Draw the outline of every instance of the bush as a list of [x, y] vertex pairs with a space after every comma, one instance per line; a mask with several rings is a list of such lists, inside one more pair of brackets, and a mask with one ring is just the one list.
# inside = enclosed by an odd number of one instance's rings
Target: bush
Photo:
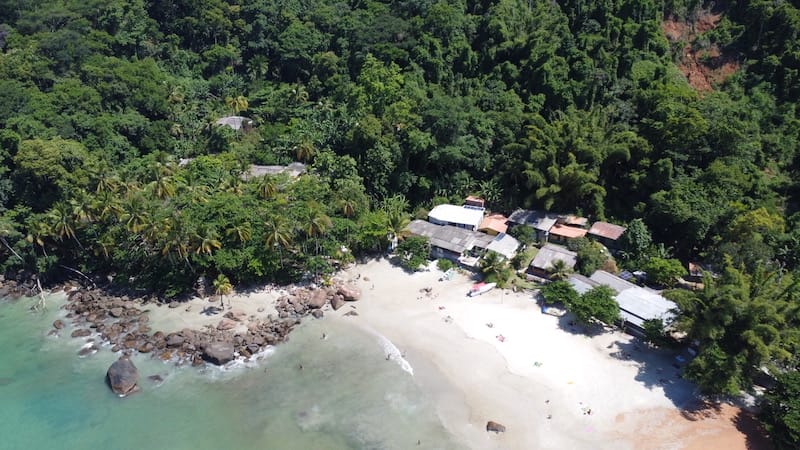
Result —
[[568, 306], [578, 300], [579, 295], [568, 281], [556, 281], [547, 284], [541, 288], [540, 292], [544, 300], [544, 303], [549, 304], [562, 303]]
[[413, 271], [418, 271], [422, 265], [426, 262], [430, 251], [428, 240], [427, 238], [418, 236], [413, 236], [401, 241], [396, 250], [400, 260], [400, 264], [407, 269]]
[[671, 287], [677, 283], [677, 278], [687, 274], [687, 270], [679, 260], [675, 259], [667, 259], [652, 257], [643, 268], [647, 273], [648, 280], [655, 284], [662, 286]]
[[619, 320], [619, 306], [614, 299], [614, 293], [612, 289], [607, 286], [600, 285], [590, 290], [581, 295], [578, 299], [567, 305], [569, 311], [574, 314], [577, 320], [583, 323], [589, 323], [593, 320], [612, 325]]
[[451, 260], [442, 258], [437, 260], [437, 265], [438, 269], [444, 272], [445, 272], [455, 267], [455, 265]]

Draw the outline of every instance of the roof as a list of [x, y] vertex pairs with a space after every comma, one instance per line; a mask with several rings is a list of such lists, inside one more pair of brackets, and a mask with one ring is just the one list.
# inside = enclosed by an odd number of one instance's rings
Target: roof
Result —
[[677, 309], [677, 305], [673, 302], [656, 293], [637, 286], [637, 287], [620, 292], [615, 298], [620, 308], [622, 317], [627, 321], [641, 327], [645, 320], [660, 319], [666, 323], [670, 322], [674, 319], [675, 315], [672, 311]]
[[534, 268], [545, 270], [552, 268], [552, 263], [556, 260], [563, 260], [569, 268], [574, 268], [577, 260], [577, 253], [562, 247], [551, 244], [545, 244], [538, 252], [531, 263], [530, 266]]
[[503, 215], [498, 213], [494, 213], [485, 217], [478, 227], [479, 230], [490, 229], [495, 231], [499, 233], [505, 233], [508, 228], [507, 222], [508, 218]]
[[626, 290], [639, 287], [634, 284], [624, 280], [610, 273], [603, 270], [597, 270], [589, 277], [596, 283], [608, 286], [618, 293], [620, 293]]
[[565, 238], [577, 238], [584, 237], [587, 233], [587, 229], [570, 226], [557, 224], [556, 223], [549, 231], [551, 235], [561, 236]]
[[442, 248], [460, 254], [470, 249], [475, 246], [476, 239], [485, 234], [447, 225], [437, 225], [421, 220], [414, 220], [409, 224], [408, 228], [411, 233], [415, 235], [427, 237], [431, 246]]
[[593, 224], [589, 231], [589, 234], [612, 240], [618, 240], [626, 230], [626, 227], [621, 226], [605, 222], [599, 221]]
[[588, 223], [588, 218], [572, 215], [568, 215], [563, 218], [563, 224], [574, 226], [585, 227]]
[[458, 224], [468, 225], [477, 229], [483, 218], [484, 214], [482, 210], [447, 204], [443, 204], [435, 207], [429, 212], [428, 217], [431, 222], [445, 224], [451, 223]]
[[479, 197], [473, 196], [467, 196], [465, 200], [465, 204], [468, 205], [482, 207], [486, 206], [485, 205], [485, 200]]
[[551, 214], [541, 211], [517, 209], [508, 217], [508, 222], [519, 225], [527, 225], [541, 231], [549, 231], [556, 222], [557, 220], [557, 215]]
[[286, 166], [278, 165], [251, 165], [242, 177], [246, 179], [259, 177], [267, 175], [276, 175], [282, 173], [286, 173], [291, 177], [296, 177], [306, 172], [306, 165], [298, 162], [294, 162]]
[[578, 274], [571, 274], [568, 279], [568, 281], [579, 294], [582, 294], [586, 292], [599, 285], [598, 283], [582, 275]]
[[520, 245], [520, 241], [509, 235], [504, 233], [500, 233], [494, 238], [486, 249], [494, 251], [502, 255], [508, 259], [511, 259], [515, 256]]
[[218, 125], [224, 125], [229, 127], [237, 131], [243, 127], [243, 125], [252, 125], [254, 121], [246, 117], [238, 116], [229, 116], [218, 119], [215, 123]]
[[589, 278], [592, 282], [612, 288], [617, 294], [615, 298], [620, 307], [622, 317], [628, 322], [641, 327], [644, 321], [650, 319], [662, 319], [666, 324], [674, 319], [674, 315], [671, 311], [678, 308], [675, 303], [654, 292], [631, 283], [603, 270], [598, 270]]

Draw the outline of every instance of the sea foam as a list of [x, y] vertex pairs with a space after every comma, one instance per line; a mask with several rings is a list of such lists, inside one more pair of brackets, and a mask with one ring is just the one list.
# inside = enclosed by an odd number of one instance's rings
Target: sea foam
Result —
[[414, 372], [413, 368], [409, 362], [405, 359], [403, 354], [397, 347], [397, 346], [386, 337], [372, 330], [369, 330], [377, 336], [387, 358], [387, 360], [392, 360], [397, 362], [401, 369], [413, 376]]

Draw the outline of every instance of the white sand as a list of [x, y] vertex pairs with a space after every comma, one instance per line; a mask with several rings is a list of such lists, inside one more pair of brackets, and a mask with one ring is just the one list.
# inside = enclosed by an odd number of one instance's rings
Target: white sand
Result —
[[[630, 336], [617, 332], [606, 332], [594, 337], [561, 328], [558, 318], [542, 314], [530, 294], [497, 289], [475, 298], [465, 296], [473, 282], [463, 274], [450, 281], [437, 281], [442, 272], [435, 270], [410, 275], [382, 259], [353, 267], [344, 275], [356, 279], [364, 294], [356, 306], [359, 317], [341, 317], [350, 307], [328, 314], [388, 337], [406, 356], [422, 389], [434, 396], [440, 417], [447, 428], [473, 449], [614, 449], [637, 448], [636, 430], [617, 417], [622, 414], [653, 408], [675, 408], [691, 398], [691, 385], [676, 378], [671, 357], [645, 348], [635, 351]], [[505, 434], [486, 433], [485, 424], [490, 419], [508, 426]], [[631, 354], [631, 360], [614, 357], [621, 347]], [[669, 378], [668, 395], [658, 381]], [[419, 292], [424, 287], [433, 287], [432, 296]], [[563, 326], [570, 329], [564, 318]]]
[[[339, 276], [355, 282], [362, 290], [362, 300], [335, 311], [326, 306], [326, 320], [345, 321], [373, 333], [387, 337], [406, 357], [418, 385], [432, 396], [443, 424], [468, 447], [476, 449], [664, 449], [683, 448], [672, 439], [663, 444], [643, 443], [639, 421], [630, 419], [642, 411], [677, 411], [677, 407], [692, 399], [691, 385], [676, 378], [671, 357], [646, 348], [635, 352], [630, 335], [610, 331], [591, 337], [569, 326], [566, 320], [542, 314], [531, 294], [497, 289], [473, 299], [466, 295], [473, 281], [463, 273], [448, 281], [439, 281], [439, 270], [409, 274], [382, 259], [351, 267]], [[267, 287], [248, 293], [236, 293], [225, 297], [225, 311], [210, 314], [206, 308], [219, 308], [219, 300], [194, 299], [176, 308], [152, 306], [151, 328], [167, 332], [216, 326], [232, 302], [234, 311], [242, 311], [251, 318], [262, 318], [275, 313], [274, 302], [288, 290]], [[488, 419], [500, 422], [508, 428], [504, 434], [486, 433], [485, 426]], [[614, 356], [622, 350], [631, 354], [630, 360]], [[344, 317], [355, 306], [358, 316]], [[669, 379], [666, 392], [659, 379]], [[419, 291], [431, 286], [431, 295]], [[246, 323], [239, 323], [238, 328], [244, 331]]]
[[[218, 295], [214, 295], [204, 298], [195, 297], [176, 308], [170, 308], [165, 305], [156, 305], [144, 307], [151, 311], [150, 318], [150, 327], [154, 330], [159, 330], [167, 333], [179, 331], [186, 328], [195, 330], [199, 330], [207, 326], [216, 327], [223, 318], [224, 314], [230, 311], [244, 313], [250, 319], [256, 318], [261, 319], [266, 318], [269, 313], [277, 317], [275, 302], [277, 298], [289, 292], [285, 289], [267, 286], [250, 292], [237, 292], [224, 296], [224, 308], [221, 308]], [[238, 323], [234, 331], [246, 332], [247, 321]]]

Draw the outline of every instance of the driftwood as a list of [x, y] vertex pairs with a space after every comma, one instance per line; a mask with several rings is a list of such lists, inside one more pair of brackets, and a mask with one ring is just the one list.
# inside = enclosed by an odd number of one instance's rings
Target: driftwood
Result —
[[91, 283], [92, 288], [95, 288], [96, 286], [95, 284], [89, 277], [78, 270], [64, 265], [59, 264], [59, 267], [61, 267], [72, 272], [77, 274], [81, 276], [85, 279], [90, 283]]
[[39, 299], [31, 308], [32, 310], [37, 311], [46, 311], [47, 307], [46, 302], [46, 298], [38, 275], [36, 279], [37, 286], [39, 290]]

